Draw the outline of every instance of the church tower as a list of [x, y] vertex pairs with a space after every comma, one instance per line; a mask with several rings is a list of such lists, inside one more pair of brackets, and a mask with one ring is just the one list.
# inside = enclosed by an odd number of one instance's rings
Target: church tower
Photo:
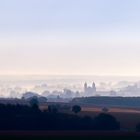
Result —
[[93, 92], [96, 92], [96, 86], [94, 82], [93, 82], [92, 86]]
[[87, 83], [85, 83], [84, 86], [84, 90], [86, 93], [87, 89]]

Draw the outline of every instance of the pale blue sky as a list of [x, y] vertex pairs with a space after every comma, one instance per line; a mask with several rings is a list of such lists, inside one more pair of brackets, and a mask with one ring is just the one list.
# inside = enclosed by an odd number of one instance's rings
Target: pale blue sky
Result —
[[140, 0], [0, 0], [0, 74], [62, 74], [107, 75], [140, 75]]

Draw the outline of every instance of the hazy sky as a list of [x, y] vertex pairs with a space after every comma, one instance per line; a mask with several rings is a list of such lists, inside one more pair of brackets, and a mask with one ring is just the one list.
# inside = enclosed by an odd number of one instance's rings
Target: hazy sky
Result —
[[140, 0], [0, 0], [0, 74], [62, 74], [107, 75], [140, 75]]

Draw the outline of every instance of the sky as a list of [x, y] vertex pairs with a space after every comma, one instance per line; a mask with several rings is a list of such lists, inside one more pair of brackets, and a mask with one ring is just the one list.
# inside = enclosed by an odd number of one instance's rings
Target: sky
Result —
[[0, 0], [0, 75], [17, 75], [28, 74], [35, 75], [33, 74], [46, 75], [109, 75], [136, 76], [140, 75], [140, 0], [19, 0]]

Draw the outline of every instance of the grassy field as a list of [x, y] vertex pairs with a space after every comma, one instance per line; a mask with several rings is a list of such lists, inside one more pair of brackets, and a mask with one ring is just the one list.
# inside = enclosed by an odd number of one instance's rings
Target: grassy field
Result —
[[[123, 108], [113, 107], [108, 109], [110, 110], [106, 113], [113, 115], [120, 123], [121, 129], [124, 130], [134, 131], [136, 127], [137, 124], [140, 123], [140, 110], [136, 109], [128, 108]], [[101, 113], [103, 113], [102, 108], [98, 107], [82, 107], [82, 111], [77, 115], [83, 116], [87, 116], [94, 117]], [[43, 110], [47, 110], [47, 106], [40, 106], [40, 109]], [[70, 112], [62, 111], [65, 113], [72, 113], [74, 112]]]
[[[136, 109], [122, 108], [110, 108], [108, 112], [106, 112], [114, 116], [120, 123], [121, 129], [126, 130], [131, 130], [129, 131], [133, 130], [131, 131], [135, 130], [137, 124], [140, 123], [140, 111]], [[90, 107], [86, 107], [82, 108], [81, 114], [80, 112], [79, 115], [83, 116], [87, 116], [94, 117], [99, 114], [102, 113], [102, 108], [93, 107], [89, 108]]]

